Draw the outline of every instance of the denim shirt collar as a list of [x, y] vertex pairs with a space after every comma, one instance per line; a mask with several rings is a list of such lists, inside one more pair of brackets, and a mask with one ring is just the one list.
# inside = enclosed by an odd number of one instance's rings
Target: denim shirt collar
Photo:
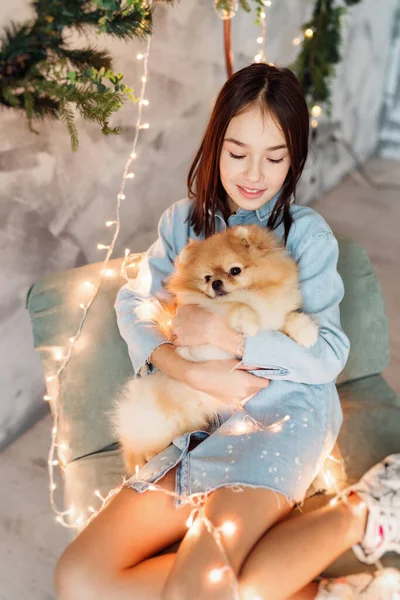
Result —
[[[262, 223], [266, 221], [269, 217], [280, 196], [281, 190], [279, 191], [271, 200], [267, 202], [258, 209], [254, 210], [247, 210], [241, 207], [240, 206], [236, 212], [237, 215], [248, 216], [256, 214], [258, 220]], [[223, 219], [223, 215], [218, 208], [215, 213], [215, 216]], [[211, 215], [211, 209], [209, 209], [207, 214]]]

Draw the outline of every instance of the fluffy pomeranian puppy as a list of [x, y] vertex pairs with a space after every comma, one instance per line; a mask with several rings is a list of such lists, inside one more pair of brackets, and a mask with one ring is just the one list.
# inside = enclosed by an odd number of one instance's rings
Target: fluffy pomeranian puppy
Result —
[[[317, 343], [318, 327], [308, 314], [298, 312], [302, 303], [297, 266], [274, 233], [256, 225], [229, 228], [202, 241], [190, 241], [175, 260], [175, 270], [164, 283], [166, 288], [175, 298], [175, 307], [155, 301], [152, 319], [156, 322], [165, 335], [171, 339], [170, 323], [177, 306], [192, 304], [200, 306], [225, 318], [231, 328], [246, 336], [253, 336], [262, 330], [280, 330], [304, 347], [309, 347]], [[212, 418], [228, 408], [225, 403], [158, 370], [143, 377], [130, 379], [117, 397], [111, 416], [111, 423], [121, 445], [125, 466], [128, 474], [134, 473], [136, 465], [141, 466], [164, 449], [179, 435], [195, 430], [206, 430]], [[231, 353], [211, 345], [177, 347], [177, 352], [187, 360], [197, 362], [202, 361], [235, 358]]]

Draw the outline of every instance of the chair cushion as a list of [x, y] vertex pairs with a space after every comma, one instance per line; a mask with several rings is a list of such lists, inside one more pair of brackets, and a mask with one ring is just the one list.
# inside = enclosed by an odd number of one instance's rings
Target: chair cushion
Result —
[[339, 243], [339, 253], [338, 270], [344, 282], [345, 295], [340, 307], [341, 320], [342, 326], [351, 341], [351, 350], [346, 366], [338, 378], [337, 384], [382, 372], [389, 363], [389, 338], [387, 321], [381, 287], [364, 248], [349, 238], [335, 233]]

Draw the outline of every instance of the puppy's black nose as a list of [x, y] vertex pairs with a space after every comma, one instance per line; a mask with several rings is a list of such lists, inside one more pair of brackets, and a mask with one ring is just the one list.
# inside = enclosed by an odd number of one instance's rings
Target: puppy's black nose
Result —
[[212, 284], [212, 288], [216, 291], [217, 291], [221, 288], [223, 284], [222, 280], [214, 280]]

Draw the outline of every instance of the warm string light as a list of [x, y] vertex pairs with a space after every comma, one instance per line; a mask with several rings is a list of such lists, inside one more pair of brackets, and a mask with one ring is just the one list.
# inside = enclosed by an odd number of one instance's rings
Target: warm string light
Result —
[[[312, 129], [317, 129], [319, 125], [319, 118], [322, 114], [322, 108], [318, 105], [314, 105], [311, 109], [311, 113], [312, 119], [311, 117], [310, 124]], [[310, 28], [306, 28], [302, 34], [296, 37], [292, 41], [292, 46], [299, 46], [303, 42], [305, 38], [310, 39], [314, 37], [315, 30]]]
[[[266, 62], [265, 52], [266, 36], [266, 13], [262, 10], [259, 15], [260, 22], [261, 26], [261, 35], [257, 37], [256, 41], [260, 47], [257, 53], [254, 57], [254, 61], [258, 63]], [[264, 0], [264, 6], [270, 7], [273, 3], [269, 0]]]
[[[73, 349], [80, 335], [89, 310], [99, 291], [104, 279], [115, 276], [116, 272], [107, 266], [113, 251], [120, 229], [120, 211], [121, 203], [125, 198], [125, 189], [126, 179], [134, 179], [134, 174], [130, 169], [131, 164], [137, 157], [136, 149], [140, 130], [150, 128], [148, 123], [142, 124], [142, 117], [143, 107], [149, 105], [149, 101], [145, 97], [145, 92], [148, 75], [148, 62], [151, 44], [151, 36], [148, 36], [145, 54], [137, 54], [137, 60], [143, 60], [143, 71], [142, 82], [136, 127], [132, 150], [125, 165], [120, 190], [117, 196], [116, 213], [116, 219], [105, 222], [107, 227], [116, 226], [110, 244], [99, 243], [96, 247], [100, 250], [107, 250], [98, 282], [95, 284], [86, 280], [83, 285], [84, 289], [91, 293], [91, 297], [78, 305], [83, 312], [79, 326], [75, 335], [69, 338], [69, 345], [67, 349], [59, 349], [53, 350], [53, 358], [60, 364], [53, 374], [46, 377], [48, 385], [48, 393], [44, 396], [44, 400], [50, 403], [53, 417], [53, 422], [51, 442], [48, 458], [50, 500], [53, 510], [57, 515], [56, 520], [65, 527], [70, 528], [86, 525], [88, 521], [84, 515], [78, 515], [74, 522], [69, 522], [65, 519], [67, 515], [72, 518], [75, 514], [71, 509], [63, 512], [58, 509], [54, 499], [54, 493], [57, 488], [54, 478], [54, 467], [58, 465], [63, 473], [67, 463], [65, 454], [69, 449], [66, 443], [57, 443], [57, 436], [59, 428], [60, 386], [60, 375], [69, 363]], [[120, 275], [127, 276], [126, 267], [129, 257], [129, 252], [125, 254], [125, 258]], [[102, 502], [101, 510], [104, 506], [107, 499], [103, 498], [97, 489], [96, 495]], [[98, 513], [91, 505], [88, 509], [92, 516]], [[55, 460], [54, 455], [57, 450], [58, 460]]]

